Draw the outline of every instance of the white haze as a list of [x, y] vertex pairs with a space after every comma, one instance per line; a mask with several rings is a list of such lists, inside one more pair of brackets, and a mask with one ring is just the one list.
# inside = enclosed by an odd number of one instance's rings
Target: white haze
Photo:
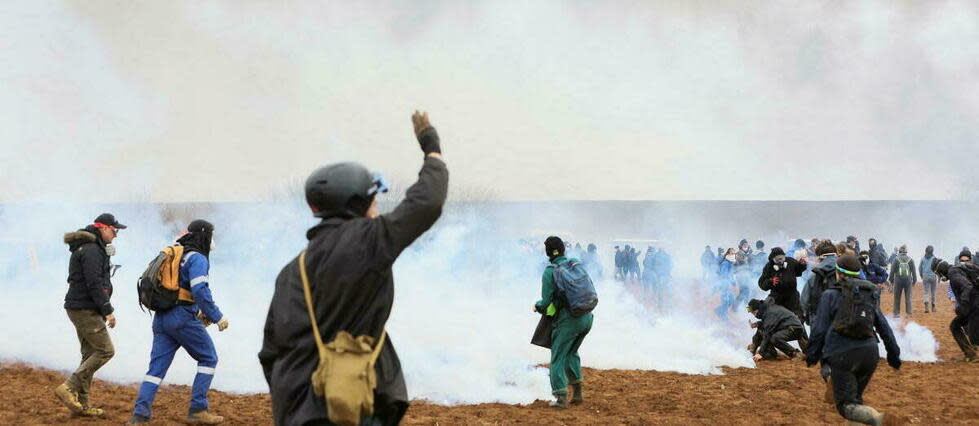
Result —
[[[62, 308], [68, 255], [61, 236], [109, 210], [130, 226], [119, 238], [114, 296], [120, 326], [111, 331], [118, 353], [98, 377], [133, 382], [145, 373], [151, 340], [150, 317], [136, 308], [135, 280], [145, 265], [191, 218], [204, 217], [218, 226], [211, 276], [216, 301], [233, 323], [225, 333], [212, 332], [220, 358], [215, 388], [239, 392], [267, 391], [256, 357], [274, 276], [303, 247], [305, 230], [314, 223], [300, 200], [298, 180], [321, 164], [354, 158], [388, 174], [403, 189], [421, 162], [407, 116], [414, 108], [428, 108], [443, 137], [455, 199], [475, 196], [536, 201], [451, 207], [436, 228], [405, 253], [396, 266], [396, 301], [389, 327], [405, 368], [410, 396], [446, 403], [494, 401], [525, 402], [548, 396], [547, 351], [528, 344], [537, 319], [529, 308], [539, 297], [540, 253], [524, 253], [516, 243], [519, 238], [566, 232], [577, 241], [598, 243], [610, 272], [613, 239], [656, 238], [675, 256], [677, 281], [671, 309], [648, 311], [614, 283], [602, 281], [595, 326], [581, 350], [584, 366], [712, 374], [724, 367], [750, 367], [746, 312], [721, 322], [712, 315], [713, 302], [695, 281], [704, 244], [732, 246], [742, 237], [780, 244], [795, 238], [877, 237], [888, 246], [909, 243], [916, 260], [927, 243], [948, 258], [964, 244], [977, 248], [972, 203], [545, 203], [545, 199], [945, 199], [977, 195], [969, 161], [977, 155], [977, 67], [979, 30], [973, 2], [748, 5], [743, 2], [677, 5], [670, 2], [558, 3], [553, 2], [405, 3], [401, 5], [304, 2], [75, 2], [15, 1], [0, 3], [0, 80], [0, 202], [0, 286], [6, 297], [0, 313], [0, 356], [69, 371], [78, 362], [77, 342]], [[936, 344], [930, 332], [910, 323], [899, 335], [908, 360], [934, 361]], [[287, 196], [279, 202], [221, 203], [193, 209], [170, 223], [150, 201], [267, 200], [272, 193]], [[181, 352], [167, 376], [168, 383], [190, 383], [195, 364]]]
[[[0, 95], [0, 201], [62, 201], [66, 195], [87, 200], [93, 187], [102, 189], [96, 201], [187, 201], [252, 200], [325, 162], [355, 158], [389, 174], [408, 178], [414, 171], [408, 113], [415, 108], [429, 109], [445, 140], [445, 151], [456, 166], [455, 187], [486, 188], [502, 199], [933, 199], [972, 197], [977, 194], [970, 165], [979, 152], [979, 91], [979, 8], [971, 1], [903, 2], [886, 1], [781, 3], [638, 1], [588, 2], [350, 2], [135, 1], [8, 1], [0, 5], [0, 79], [5, 83]], [[174, 172], [193, 185], [171, 185]]]

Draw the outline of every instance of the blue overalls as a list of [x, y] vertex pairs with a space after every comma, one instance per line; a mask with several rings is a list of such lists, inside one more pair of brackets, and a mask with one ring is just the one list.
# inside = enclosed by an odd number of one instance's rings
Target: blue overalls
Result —
[[203, 324], [197, 318], [198, 310], [202, 311], [209, 321], [216, 323], [222, 319], [223, 315], [215, 304], [208, 286], [209, 263], [207, 257], [195, 252], [189, 252], [184, 256], [179, 273], [179, 286], [192, 294], [194, 302], [180, 301], [177, 306], [169, 310], [156, 313], [152, 326], [154, 337], [148, 371], [141, 384], [134, 411], [135, 414], [150, 418], [152, 404], [161, 383], [178, 349], [183, 347], [190, 356], [198, 362], [198, 369], [193, 385], [189, 412], [194, 413], [207, 410], [208, 406], [207, 396], [218, 360], [214, 345]]

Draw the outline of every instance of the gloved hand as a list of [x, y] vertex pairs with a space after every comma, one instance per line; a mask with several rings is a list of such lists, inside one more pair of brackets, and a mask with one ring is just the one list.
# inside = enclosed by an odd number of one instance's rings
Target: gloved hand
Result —
[[228, 328], [229, 324], [227, 317], [223, 317], [220, 321], [217, 322], [217, 324], [219, 332], [223, 332], [224, 330]]
[[896, 356], [889, 354], [887, 356], [887, 361], [890, 366], [896, 370], [900, 369], [902, 362], [899, 357], [900, 356]]
[[426, 156], [432, 153], [441, 153], [439, 136], [430, 123], [427, 113], [416, 111], [412, 116], [412, 120], [414, 127], [414, 132], [423, 152]]
[[206, 327], [208, 327], [213, 324], [211, 321], [207, 319], [207, 318], [202, 311], [199, 311], [197, 315], [197, 319]]
[[771, 279], [772, 285], [775, 286], [779, 284], [780, 282], [780, 277], [774, 277], [772, 278]]

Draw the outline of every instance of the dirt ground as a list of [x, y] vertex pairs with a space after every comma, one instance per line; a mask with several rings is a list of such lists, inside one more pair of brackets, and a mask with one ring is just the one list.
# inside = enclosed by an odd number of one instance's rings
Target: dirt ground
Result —
[[[543, 400], [527, 405], [484, 404], [448, 407], [417, 401], [411, 406], [403, 423], [411, 425], [583, 424], [674, 425], [709, 424], [773, 424], [788, 425], [843, 424], [833, 406], [821, 402], [823, 387], [816, 368], [806, 368], [804, 362], [784, 360], [761, 363], [757, 369], [728, 369], [722, 376], [701, 376], [649, 371], [586, 370], [586, 403], [567, 410], [551, 410]], [[914, 320], [932, 330], [939, 341], [939, 362], [930, 364], [906, 362], [900, 371], [894, 371], [882, 361], [865, 397], [867, 403], [888, 414], [895, 414], [903, 423], [928, 425], [979, 424], [979, 365], [961, 362], [962, 356], [948, 330], [952, 309], [940, 284], [938, 313], [924, 314], [921, 308], [921, 285], [915, 288]], [[104, 419], [72, 418], [52, 395], [52, 389], [64, 380], [65, 374], [14, 363], [0, 364], [0, 383], [6, 385], [0, 395], [0, 424], [120, 424], [128, 420], [137, 389], [135, 384], [121, 385], [98, 381], [93, 387], [93, 397], [108, 413]], [[239, 395], [212, 391], [210, 397], [213, 412], [225, 416], [232, 425], [270, 424], [270, 400], [267, 394]], [[156, 403], [154, 424], [180, 424], [185, 415], [190, 391], [189, 387], [169, 385], [160, 390]], [[885, 292], [883, 309], [889, 313], [893, 297]]]

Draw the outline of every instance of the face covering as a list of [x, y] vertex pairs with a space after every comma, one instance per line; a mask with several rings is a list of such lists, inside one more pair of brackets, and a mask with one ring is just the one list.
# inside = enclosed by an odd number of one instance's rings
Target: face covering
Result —
[[861, 257], [861, 261], [865, 264], [867, 264], [869, 260], [869, 257]]
[[108, 256], [112, 257], [113, 256], [116, 254], [116, 250], [115, 246], [111, 245], [106, 245], [105, 250]]
[[735, 262], [736, 260], [736, 255], [732, 254], [725, 256], [725, 259], [731, 262]]
[[212, 235], [210, 243], [210, 251], [211, 251], [215, 250], [216, 246], [215, 238]]

